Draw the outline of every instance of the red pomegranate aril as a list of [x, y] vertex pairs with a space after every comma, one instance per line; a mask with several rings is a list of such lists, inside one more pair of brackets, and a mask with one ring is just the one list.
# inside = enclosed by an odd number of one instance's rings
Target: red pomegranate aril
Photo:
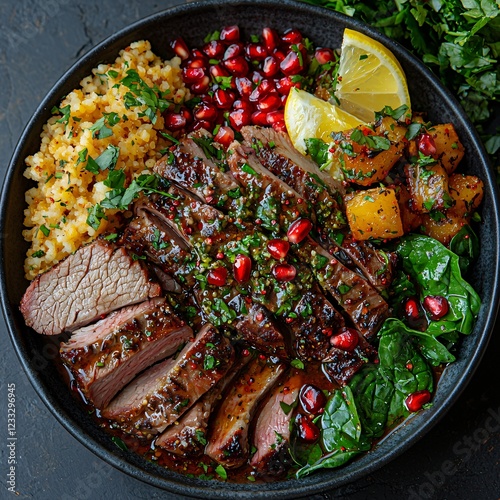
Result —
[[285, 58], [280, 64], [280, 68], [283, 73], [288, 76], [299, 74], [303, 67], [301, 63], [299, 57], [296, 52], [290, 51]]
[[236, 57], [243, 54], [244, 48], [244, 47], [242, 43], [235, 43], [230, 45], [226, 48], [226, 49], [224, 53], [223, 59], [226, 60]]
[[435, 142], [432, 136], [428, 132], [420, 135], [417, 142], [419, 151], [424, 155], [433, 157], [436, 154], [437, 150]]
[[306, 415], [298, 414], [295, 419], [295, 423], [297, 427], [297, 433], [299, 438], [303, 441], [307, 443], [313, 443], [317, 441], [320, 435], [320, 430]]
[[301, 218], [294, 221], [290, 226], [287, 233], [288, 239], [290, 243], [295, 244], [299, 243], [305, 239], [308, 235], [312, 228], [312, 223], [309, 219], [305, 218]]
[[292, 281], [296, 275], [296, 269], [293, 265], [287, 264], [278, 264], [272, 268], [272, 272], [277, 281], [286, 282]]
[[290, 77], [287, 76], [280, 79], [276, 82], [276, 88], [279, 93], [283, 95], [288, 95], [291, 89], [294, 85]]
[[343, 327], [334, 335], [330, 337], [330, 341], [331, 345], [340, 349], [346, 351], [350, 352], [354, 350], [358, 344], [359, 340], [359, 335], [357, 331], [351, 328]]
[[263, 111], [257, 111], [253, 113], [251, 117], [251, 121], [253, 125], [262, 126], [267, 126], [267, 112]]
[[183, 69], [182, 73], [184, 82], [188, 84], [197, 82], [198, 81], [202, 79], [205, 75], [205, 70], [202, 68], [195, 68], [187, 67]]
[[315, 57], [319, 64], [322, 65], [332, 61], [336, 58], [335, 57], [333, 50], [329, 48], [318, 48], [315, 52]]
[[165, 128], [171, 131], [179, 130], [185, 127], [187, 122], [186, 118], [182, 114], [178, 113], [168, 113], [164, 115], [164, 120]]
[[231, 42], [238, 41], [240, 37], [240, 33], [239, 28], [236, 24], [232, 26], [224, 27], [221, 31], [219, 36], [220, 40], [228, 42]]
[[267, 116], [267, 122], [269, 125], [273, 125], [279, 122], [283, 122], [284, 120], [284, 112], [283, 110], [279, 110], [277, 111], [273, 111], [268, 113]]
[[205, 61], [207, 60], [206, 54], [201, 50], [197, 48], [193, 48], [195, 49], [192, 49], [192, 58], [195, 59], [201, 59]]
[[274, 82], [270, 79], [263, 79], [250, 95], [249, 100], [253, 102], [258, 101], [271, 92], [275, 90], [275, 86]]
[[253, 60], [257, 60], [260, 61], [265, 59], [267, 55], [267, 51], [265, 47], [259, 44], [255, 43], [251, 43], [246, 46], [246, 53], [249, 59]]
[[405, 404], [407, 408], [410, 412], [416, 412], [420, 410], [426, 404], [431, 400], [431, 392], [425, 389], [424, 390], [418, 391], [409, 395], [405, 400]]
[[284, 121], [279, 121], [272, 124], [272, 128], [278, 132], [285, 132], [287, 131], [286, 124]]
[[242, 109], [251, 113], [254, 111], [252, 104], [248, 101], [242, 99], [234, 100], [233, 107], [235, 110]]
[[210, 79], [206, 74], [204, 77], [197, 82], [192, 84], [190, 87], [191, 92], [195, 94], [202, 94], [208, 91], [210, 83]]
[[221, 126], [218, 131], [214, 138], [215, 142], [222, 144], [226, 149], [233, 142], [234, 138], [234, 131], [229, 127], [225, 126]]
[[266, 48], [269, 53], [273, 51], [276, 47], [278, 43], [279, 39], [279, 38], [276, 32], [272, 29], [268, 27], [265, 27], [262, 32], [263, 41]]
[[276, 49], [273, 51], [273, 55], [277, 60], [280, 63], [285, 59], [286, 55], [284, 52], [278, 49]]
[[189, 123], [192, 121], [193, 117], [191, 112], [188, 108], [184, 107], [180, 109], [180, 114], [185, 118], [187, 123]]
[[205, 120], [209, 122], [213, 122], [217, 118], [218, 114], [217, 108], [211, 104], [202, 104], [197, 106], [194, 111], [194, 115], [197, 120]]
[[284, 259], [289, 251], [290, 245], [287, 241], [280, 239], [273, 239], [267, 242], [267, 248], [272, 257], [278, 260]]
[[316, 414], [325, 406], [326, 402], [326, 396], [320, 389], [313, 385], [309, 384], [302, 385], [299, 395], [299, 400], [303, 409], [308, 413], [312, 414]]
[[190, 53], [188, 48], [184, 40], [180, 37], [171, 42], [171, 47], [178, 57], [179, 57], [183, 60], [187, 60], [190, 56]]
[[228, 270], [224, 267], [219, 267], [208, 272], [207, 278], [207, 282], [214, 286], [223, 286], [227, 283]]
[[246, 283], [250, 278], [252, 266], [252, 262], [250, 258], [246, 255], [242, 254], [238, 254], [235, 258], [233, 266], [233, 271], [234, 277], [237, 282], [241, 284]]
[[262, 70], [263, 73], [266, 78], [270, 78], [274, 76], [278, 73], [279, 69], [279, 64], [276, 58], [272, 56], [267, 56], [269, 57], [266, 57], [263, 63]]
[[194, 59], [193, 59], [187, 62], [186, 67], [189, 68], [201, 68], [205, 69], [207, 67], [207, 63], [204, 59], [198, 58]]
[[221, 41], [217, 40], [212, 40], [203, 46], [203, 52], [211, 59], [221, 59], [225, 51], [225, 46]]
[[426, 296], [423, 301], [423, 305], [433, 320], [438, 320], [443, 317], [448, 313], [449, 309], [449, 305], [448, 301], [445, 297], [441, 296]]
[[249, 98], [249, 97], [253, 90], [253, 86], [251, 81], [246, 77], [236, 77], [235, 81], [236, 85], [236, 87], [240, 95], [245, 98]]
[[289, 29], [284, 32], [284, 33], [281, 38], [281, 39], [284, 43], [289, 45], [293, 44], [297, 44], [301, 42], [303, 38], [302, 34], [297, 30], [293, 29]]
[[417, 301], [413, 298], [409, 298], [405, 303], [405, 315], [410, 319], [416, 320], [419, 316], [419, 310]]
[[235, 96], [234, 92], [229, 90], [224, 90], [219, 88], [215, 90], [213, 98], [216, 106], [221, 109], [230, 109], [233, 104], [235, 100]]
[[231, 125], [235, 130], [239, 131], [242, 127], [251, 124], [251, 111], [244, 109], [237, 109], [229, 114], [229, 121]]
[[193, 131], [199, 130], [201, 129], [208, 130], [210, 131], [212, 127], [211, 122], [210, 122], [206, 120], [196, 120], [193, 125], [192, 128]]
[[241, 76], [239, 77], [245, 76], [248, 72], [248, 64], [243, 56], [238, 56], [224, 61], [224, 65], [230, 72], [236, 76]]
[[262, 74], [258, 71], [254, 70], [250, 76], [250, 78], [253, 84], [257, 85], [261, 82], [263, 78]]
[[219, 65], [215, 65], [210, 67], [210, 73], [214, 78], [221, 77], [225, 77], [229, 76], [229, 73], [226, 69]]
[[277, 92], [272, 92], [266, 96], [262, 98], [258, 101], [257, 106], [259, 110], [268, 112], [276, 110], [281, 107], [282, 102], [280, 97]]

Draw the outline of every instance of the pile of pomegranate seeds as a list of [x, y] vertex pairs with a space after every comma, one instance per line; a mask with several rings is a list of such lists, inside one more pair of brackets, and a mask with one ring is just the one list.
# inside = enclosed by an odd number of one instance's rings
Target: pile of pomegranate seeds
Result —
[[291, 29], [281, 34], [270, 28], [264, 28], [260, 37], [253, 35], [250, 42], [242, 42], [238, 26], [229, 26], [208, 36], [201, 50], [197, 48], [190, 50], [182, 38], [178, 38], [171, 43], [172, 50], [182, 59], [182, 75], [185, 83], [195, 97], [179, 108], [165, 113], [165, 127], [172, 132], [181, 131], [187, 132], [202, 128], [215, 132], [217, 141], [227, 147], [234, 138], [234, 131], [238, 131], [245, 125], [271, 126], [280, 131], [286, 130], [284, 119], [284, 108], [287, 97], [292, 87], [303, 88], [313, 81], [312, 75], [321, 70], [328, 70], [336, 59], [332, 49], [321, 48], [313, 52], [310, 42], [297, 30]]

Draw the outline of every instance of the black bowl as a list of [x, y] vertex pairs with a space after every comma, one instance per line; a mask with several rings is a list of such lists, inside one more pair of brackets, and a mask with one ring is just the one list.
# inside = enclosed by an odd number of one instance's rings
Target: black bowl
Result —
[[[54, 415], [69, 432], [97, 455], [122, 471], [155, 486], [184, 495], [214, 498], [290, 498], [320, 492], [354, 480], [389, 462], [422, 437], [446, 412], [461, 393], [480, 361], [494, 324], [498, 301], [499, 239], [498, 197], [495, 183], [487, 157], [474, 129], [459, 104], [426, 67], [403, 48], [363, 24], [343, 15], [291, 1], [241, 0], [194, 3], [174, 8], [140, 21], [105, 40], [87, 54], [59, 80], [41, 104], [27, 126], [14, 152], [3, 187], [0, 217], [0, 273], [3, 310], [16, 352], [35, 390]], [[192, 479], [155, 466], [137, 455], [119, 450], [104, 431], [98, 428], [86, 412], [76, 402], [53, 364], [58, 350], [26, 326], [18, 309], [20, 299], [28, 284], [23, 275], [23, 259], [28, 246], [21, 236], [25, 191], [31, 186], [23, 176], [24, 158], [38, 150], [42, 126], [51, 115], [50, 110], [67, 93], [78, 86], [80, 80], [102, 61], [112, 62], [120, 50], [135, 40], [150, 39], [155, 52], [163, 57], [172, 57], [168, 42], [181, 34], [190, 45], [199, 45], [207, 32], [229, 24], [239, 24], [246, 35], [258, 32], [266, 25], [282, 30], [292, 26], [298, 28], [319, 46], [340, 47], [344, 27], [361, 31], [385, 44], [398, 58], [406, 73], [414, 110], [427, 111], [429, 119], [437, 123], [453, 122], [467, 151], [460, 170], [480, 176], [484, 181], [486, 194], [482, 209], [483, 220], [478, 229], [481, 246], [480, 256], [471, 274], [472, 283], [483, 302], [474, 332], [461, 342], [457, 361], [446, 368], [437, 389], [433, 407], [408, 419], [370, 452], [353, 462], [337, 470], [323, 471], [299, 481], [291, 480], [266, 484], [230, 484]]]

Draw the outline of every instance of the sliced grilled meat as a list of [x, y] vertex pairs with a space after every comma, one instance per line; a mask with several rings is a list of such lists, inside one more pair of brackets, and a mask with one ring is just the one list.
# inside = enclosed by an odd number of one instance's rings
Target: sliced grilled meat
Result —
[[243, 127], [241, 132], [247, 143], [253, 147], [263, 166], [294, 189], [311, 204], [316, 215], [318, 231], [321, 244], [337, 258], [346, 265], [356, 266], [370, 282], [374, 286], [380, 290], [388, 287], [392, 280], [392, 263], [385, 253], [379, 251], [368, 242], [355, 242], [348, 233], [340, 246], [332, 236], [331, 231], [343, 228], [346, 224], [343, 208], [343, 196], [345, 192], [342, 184], [320, 170], [313, 161], [300, 154], [293, 146], [288, 136], [271, 128]]
[[220, 398], [223, 392], [238, 374], [240, 369], [250, 360], [250, 355], [239, 358], [234, 364], [226, 375], [182, 416], [180, 420], [171, 425], [163, 434], [156, 439], [154, 444], [174, 454], [179, 455], [192, 457], [202, 455], [206, 444], [206, 434], [210, 416], [213, 407]]
[[101, 413], [103, 417], [117, 422], [121, 429], [127, 432], [146, 437], [163, 432], [167, 426], [173, 423], [226, 374], [234, 359], [234, 351], [228, 340], [211, 325], [205, 325], [192, 342], [186, 345], [176, 359], [169, 359], [147, 370], [122, 390]]
[[84, 327], [76, 331], [66, 344], [62, 342], [60, 352], [62, 360], [71, 371], [85, 397], [98, 408], [102, 408], [128, 383], [139, 373], [156, 362], [174, 354], [182, 344], [192, 337], [192, 330], [174, 314], [163, 298], [155, 298], [140, 304], [116, 311], [104, 319], [92, 325]]
[[261, 409], [255, 425], [253, 443], [257, 451], [251, 459], [250, 463], [260, 474], [268, 476], [282, 476], [288, 471], [291, 464], [291, 458], [288, 452], [290, 437], [290, 426], [293, 413], [292, 406], [298, 397], [299, 391], [303, 383], [301, 374], [296, 373], [287, 378], [274, 389], [265, 405]]
[[151, 279], [147, 270], [139, 261], [135, 261], [130, 257], [125, 249], [101, 240], [97, 240], [89, 245], [83, 247], [32, 281], [21, 300], [20, 309], [27, 324], [40, 334], [55, 335], [67, 330], [72, 331], [90, 323], [100, 317], [122, 307], [138, 303], [161, 294], [161, 287]]
[[251, 420], [259, 402], [274, 385], [284, 370], [284, 365], [280, 364], [269, 365], [262, 362], [258, 359], [254, 359], [243, 373], [231, 387], [214, 417], [211, 434], [205, 453], [217, 462], [228, 468], [235, 468], [241, 466], [248, 458], [249, 452], [248, 433]]

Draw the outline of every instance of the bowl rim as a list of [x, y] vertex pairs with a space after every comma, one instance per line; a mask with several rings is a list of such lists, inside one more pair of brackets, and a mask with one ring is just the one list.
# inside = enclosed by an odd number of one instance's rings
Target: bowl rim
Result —
[[[2, 299], [2, 310], [14, 349], [26, 375], [39, 397], [64, 428], [82, 444], [100, 458], [117, 469], [137, 479], [156, 487], [180, 494], [203, 498], [208, 494], [213, 498], [262, 498], [270, 496], [277, 498], [290, 498], [319, 492], [351, 482], [374, 471], [400, 455], [424, 435], [441, 419], [463, 391], [477, 368], [489, 341], [496, 318], [500, 296], [499, 278], [500, 252], [497, 251], [493, 265], [495, 273], [493, 283], [493, 294], [489, 302], [483, 332], [466, 363], [466, 369], [457, 379], [456, 385], [443, 400], [438, 408], [429, 411], [427, 420], [408, 438], [393, 449], [390, 454], [379, 457], [357, 470], [355, 466], [348, 470], [343, 478], [317, 481], [312, 484], [304, 484], [298, 481], [284, 481], [273, 483], [283, 485], [283, 488], [268, 488], [268, 483], [252, 485], [238, 484], [239, 491], [225, 485], [235, 484], [197, 480], [195, 485], [187, 483], [186, 478], [178, 474], [179, 480], [161, 477], [127, 461], [127, 454], [122, 452], [113, 453], [80, 427], [79, 423], [54, 398], [46, 387], [39, 372], [33, 367], [21, 342], [14, 322], [13, 307], [8, 300], [5, 270], [5, 236], [0, 241], [0, 292]], [[337, 12], [291, 0], [206, 0], [171, 7], [138, 20], [107, 37], [94, 46], [59, 77], [37, 108], [25, 127], [17, 143], [7, 169], [2, 188], [0, 203], [0, 234], [5, 235], [5, 218], [7, 210], [9, 189], [17, 167], [24, 162], [22, 155], [23, 146], [40, 117], [54, 100], [60, 99], [61, 89], [73, 73], [85, 68], [95, 67], [98, 61], [91, 63], [99, 53], [144, 25], [168, 17], [220, 7], [249, 6], [275, 6], [279, 4], [280, 8], [292, 8], [306, 15], [321, 15], [360, 31], [381, 42], [399, 57], [403, 55], [436, 86], [440, 88], [444, 101], [459, 110], [463, 124], [467, 126], [473, 146], [486, 166], [483, 179], [490, 189], [493, 207], [494, 225], [497, 230], [495, 235], [498, 249], [498, 236], [500, 225], [500, 205], [498, 191], [488, 157], [476, 131], [455, 97], [423, 63], [399, 44], [362, 22]]]

